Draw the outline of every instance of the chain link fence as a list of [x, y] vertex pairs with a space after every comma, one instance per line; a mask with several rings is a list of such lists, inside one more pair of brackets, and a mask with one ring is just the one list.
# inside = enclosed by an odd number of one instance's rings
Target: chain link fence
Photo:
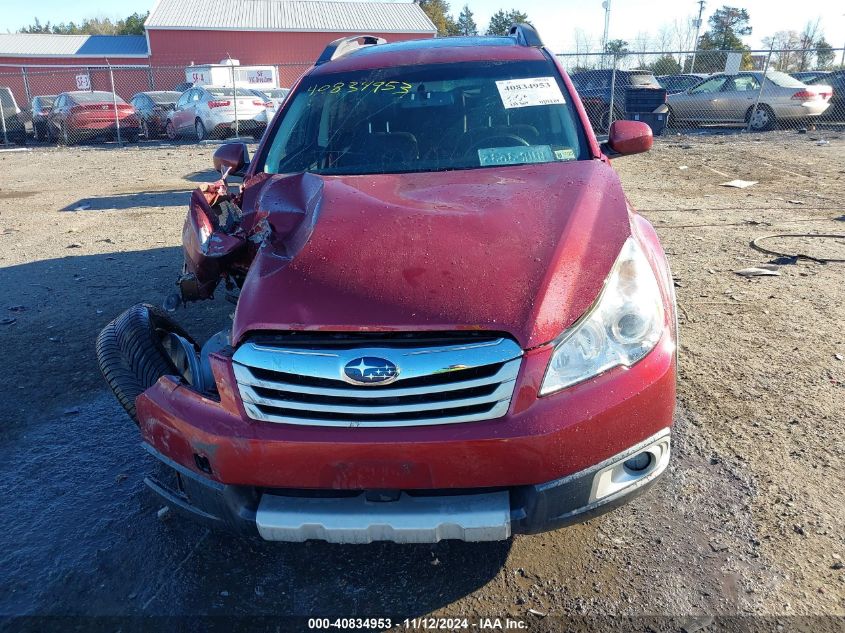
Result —
[[[0, 66], [0, 144], [22, 144], [34, 142], [70, 145], [81, 143], [135, 143], [141, 140], [202, 140], [213, 137], [224, 138], [244, 134], [258, 137], [281, 104], [287, 89], [311, 66], [311, 62], [263, 65], [263, 74], [252, 75], [249, 67], [230, 66], [208, 77], [208, 66], [94, 65], [54, 65]], [[195, 84], [209, 84], [209, 78], [223, 90], [197, 91], [190, 95], [191, 99], [180, 101]], [[196, 68], [207, 74], [199, 82]]]
[[566, 53], [557, 56], [570, 75], [596, 134], [607, 134], [611, 123], [618, 119], [640, 120], [649, 124], [656, 135], [671, 132], [699, 132], [742, 129], [758, 132], [787, 128], [799, 129], [817, 126], [845, 126], [845, 65], [834, 69], [834, 62], [843, 56], [843, 49], [775, 49], [760, 51], [679, 51], [616, 53]]
[[[209, 74], [209, 66], [161, 65], [0, 65], [0, 144], [37, 142], [67, 144], [90, 142], [134, 143], [140, 140], [198, 140], [245, 135], [260, 136], [284, 98], [284, 93], [313, 63], [300, 63], [234, 66]], [[656, 134], [732, 130], [766, 131], [781, 128], [809, 128], [814, 125], [845, 126], [845, 49], [774, 49], [759, 51], [680, 51], [605, 53], [564, 53], [557, 56], [572, 78], [596, 134], [604, 135], [614, 120], [629, 119], [646, 121]], [[229, 87], [229, 92], [184, 96], [194, 83]]]

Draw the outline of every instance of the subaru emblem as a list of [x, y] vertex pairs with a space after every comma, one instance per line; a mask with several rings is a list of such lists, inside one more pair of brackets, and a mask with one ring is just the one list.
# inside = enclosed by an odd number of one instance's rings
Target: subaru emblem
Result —
[[354, 359], [346, 364], [343, 369], [344, 377], [346, 381], [354, 384], [363, 385], [385, 384], [391, 382], [397, 378], [399, 371], [395, 364], [385, 359], [376, 357], [360, 357]]

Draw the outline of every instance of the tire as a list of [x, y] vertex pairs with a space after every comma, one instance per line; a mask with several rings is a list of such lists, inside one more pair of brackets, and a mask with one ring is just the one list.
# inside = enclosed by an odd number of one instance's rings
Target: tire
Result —
[[40, 133], [41, 126], [37, 124], [33, 124], [33, 136], [35, 141], [38, 142], [44, 140], [43, 136], [45, 136]]
[[179, 135], [176, 130], [172, 122], [168, 120], [166, 124], [165, 131], [167, 138], [171, 140], [179, 140]]
[[774, 113], [768, 105], [764, 104], [758, 104], [755, 113], [753, 105], [746, 113], [746, 123], [749, 128], [754, 131], [768, 131], [774, 129], [776, 122], [776, 118]]
[[195, 122], [195, 130], [198, 141], [202, 141], [208, 138], [206, 129], [202, 121], [198, 117]]
[[139, 134], [136, 130], [136, 132], [132, 132], [127, 135], [127, 142], [131, 144], [137, 144], [139, 141]]
[[60, 125], [58, 143], [67, 146], [73, 145], [74, 141], [71, 134], [68, 131], [65, 123], [63, 121]]
[[151, 138], [147, 121], [144, 119], [141, 120], [140, 134], [144, 136], [145, 139], [150, 140]]
[[[595, 132], [603, 134], [609, 134], [611, 122], [610, 117], [610, 107], [603, 109], [600, 114], [598, 122], [599, 128], [600, 129]], [[615, 108], [613, 109], [613, 122], [624, 118], [623, 113]]]
[[102, 373], [123, 407], [136, 423], [135, 398], [156, 383], [161, 376], [175, 375], [190, 383], [190, 366], [178, 360], [178, 354], [173, 351], [171, 334], [181, 337], [197, 352], [199, 348], [189, 334], [160, 309], [149, 304], [137, 304], [120, 315], [103, 329], [97, 339], [97, 355]]

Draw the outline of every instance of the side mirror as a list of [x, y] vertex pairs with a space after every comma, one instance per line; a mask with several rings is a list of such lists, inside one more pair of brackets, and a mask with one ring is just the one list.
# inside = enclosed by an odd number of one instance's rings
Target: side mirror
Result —
[[245, 143], [227, 143], [220, 146], [215, 152], [213, 156], [213, 163], [216, 170], [226, 175], [243, 176], [250, 162], [247, 147]]
[[645, 123], [640, 121], [618, 120], [611, 124], [608, 141], [601, 145], [602, 152], [610, 158], [646, 152], [651, 149], [653, 142], [653, 134], [651, 128]]

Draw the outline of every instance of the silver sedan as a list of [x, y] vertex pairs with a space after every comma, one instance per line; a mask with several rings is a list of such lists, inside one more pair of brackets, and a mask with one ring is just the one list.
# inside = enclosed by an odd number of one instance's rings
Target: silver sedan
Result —
[[753, 130], [771, 130], [777, 121], [790, 120], [795, 121], [818, 117], [827, 109], [832, 91], [826, 86], [809, 86], [784, 73], [777, 71], [762, 72], [748, 71], [734, 75], [716, 74], [684, 92], [669, 95], [667, 99], [670, 111], [670, 122], [734, 124], [749, 124]]
[[214, 136], [229, 136], [237, 129], [238, 133], [251, 134], [257, 139], [263, 134], [268, 122], [268, 112], [274, 105], [249, 89], [239, 87], [236, 92], [230, 87], [195, 86], [181, 95], [177, 102], [175, 110], [169, 113], [166, 128], [167, 137], [174, 139], [185, 135], [196, 136], [199, 141]]

